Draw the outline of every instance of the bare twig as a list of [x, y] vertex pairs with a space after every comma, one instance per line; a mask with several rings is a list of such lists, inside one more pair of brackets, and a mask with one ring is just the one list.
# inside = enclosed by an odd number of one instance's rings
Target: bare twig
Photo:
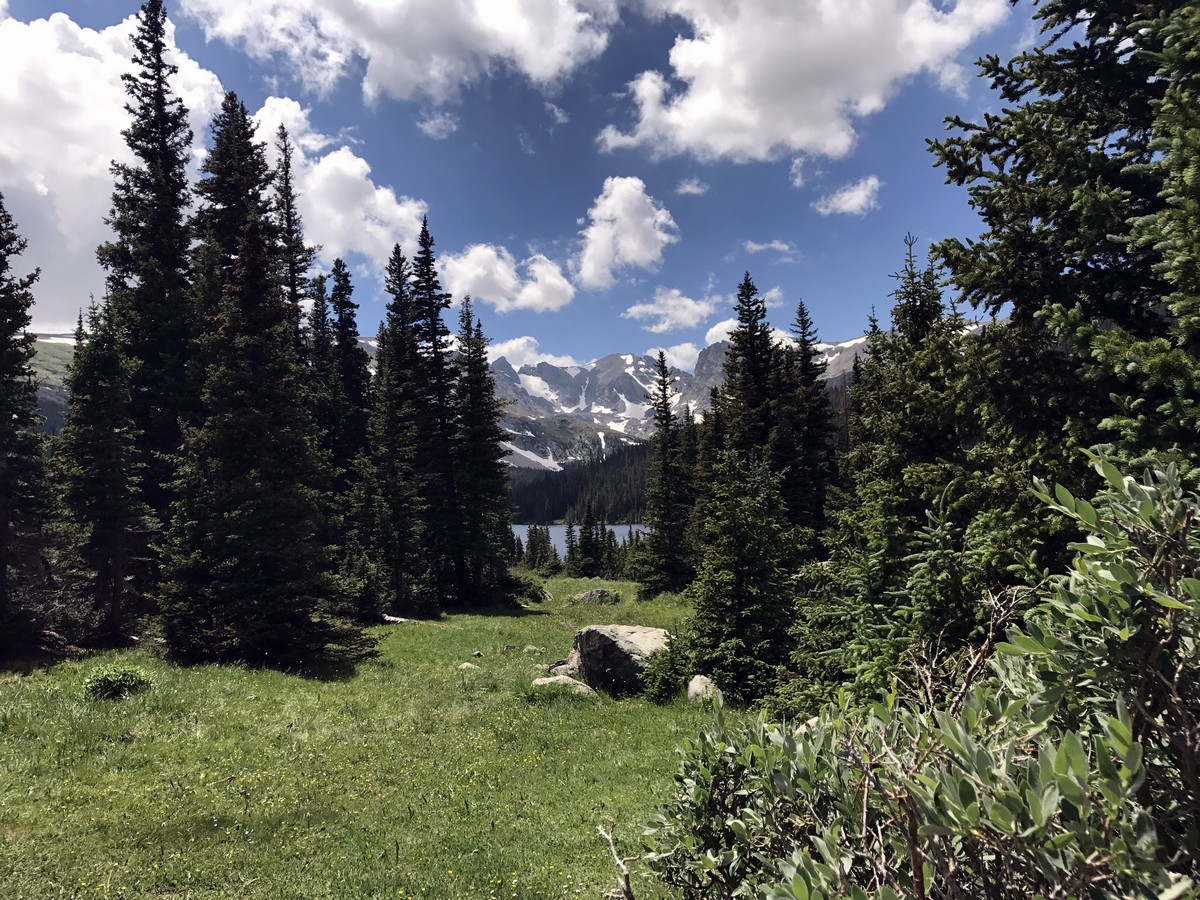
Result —
[[597, 826], [597, 832], [606, 842], [619, 873], [618, 890], [606, 893], [605, 898], [620, 898], [620, 900], [636, 900], [631, 886], [629, 870], [627, 864], [629, 859], [622, 859], [616, 851], [611, 829], [607, 830], [602, 826]]

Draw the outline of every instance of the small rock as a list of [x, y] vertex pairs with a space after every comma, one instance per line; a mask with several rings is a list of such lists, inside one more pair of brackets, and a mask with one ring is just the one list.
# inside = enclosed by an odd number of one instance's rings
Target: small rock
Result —
[[528, 653], [538, 653], [542, 652], [541, 648], [536, 647], [532, 645], [527, 645], [523, 648], [523, 652]]
[[408, 622], [409, 620], [405, 618], [393, 616], [388, 614], [383, 614], [383, 621], [388, 624], [398, 624]]
[[533, 680], [531, 687], [535, 690], [555, 689], [559, 688], [566, 689], [576, 694], [598, 700], [599, 696], [595, 690], [581, 682], [564, 675], [557, 675]]
[[602, 604], [607, 605], [616, 604], [620, 602], [622, 598], [618, 592], [608, 589], [600, 589], [589, 590], [578, 594], [573, 598], [573, 602], [585, 604]]
[[472, 653], [472, 657], [478, 658], [482, 658], [484, 654], [480, 651], [477, 650]]
[[464, 662], [457, 667], [461, 671], [479, 670], [479, 666], [468, 662]]
[[696, 704], [711, 702], [714, 698], [717, 690], [713, 681], [705, 675], [696, 675], [688, 682], [687, 694], [688, 702]]

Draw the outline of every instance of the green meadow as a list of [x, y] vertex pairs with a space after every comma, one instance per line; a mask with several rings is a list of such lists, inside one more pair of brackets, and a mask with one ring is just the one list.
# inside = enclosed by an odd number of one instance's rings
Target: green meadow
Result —
[[[633, 584], [617, 584], [625, 600], [613, 606], [576, 606], [567, 599], [585, 588], [614, 583], [560, 579], [546, 583], [553, 598], [520, 614], [464, 615], [380, 627], [379, 656], [348, 670], [297, 674], [227, 666], [175, 667], [147, 650], [92, 655], [26, 674], [0, 673], [0, 897], [13, 900], [71, 897], [235, 898], [510, 898], [597, 897], [616, 886], [615, 867], [596, 826], [616, 823], [616, 847], [625, 856], [636, 851], [641, 824], [669, 793], [679, 743], [705, 726], [711, 714], [685, 705], [657, 706], [641, 699], [595, 701], [564, 695], [534, 696], [529, 683], [567, 653], [576, 629], [600, 621], [672, 627], [688, 613], [678, 600], [636, 603]], [[154, 679], [151, 689], [120, 702], [86, 699], [84, 681], [97, 666], [110, 663], [139, 665]], [[638, 898], [666, 896], [644, 873], [634, 870]]]

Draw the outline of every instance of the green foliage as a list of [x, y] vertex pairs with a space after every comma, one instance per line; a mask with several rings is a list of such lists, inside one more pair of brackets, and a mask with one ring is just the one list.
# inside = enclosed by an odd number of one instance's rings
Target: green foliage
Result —
[[643, 695], [656, 703], [669, 703], [680, 697], [685, 690], [689, 679], [695, 672], [695, 662], [691, 647], [691, 639], [686, 622], [670, 627], [671, 639], [666, 648], [651, 655], [642, 677]]
[[711, 676], [724, 695], [739, 704], [767, 696], [776, 687], [790, 648], [787, 629], [792, 617], [794, 597], [789, 577], [794, 548], [777, 479], [762, 462], [748, 462], [734, 451], [727, 451], [718, 459], [701, 540], [701, 562], [697, 578], [687, 592], [695, 607], [692, 648], [697, 671]]
[[91, 700], [123, 700], [134, 694], [144, 691], [152, 687], [153, 682], [146, 670], [138, 666], [113, 664], [94, 669], [88, 676], [84, 683], [84, 693]]
[[1107, 486], [1093, 503], [1076, 500], [1067, 489], [1038, 490], [1043, 500], [1087, 531], [1070, 573], [1056, 579], [1006, 642], [978, 646], [959, 682], [904, 702], [893, 692], [868, 707], [851, 706], [845, 697], [800, 727], [759, 721], [729, 728], [722, 719], [686, 747], [673, 799], [647, 827], [645, 860], [688, 898], [762, 897], [766, 900], [987, 896], [1192, 897], [1200, 895], [1196, 768], [1200, 758], [1196, 635], [1200, 622], [1200, 539], [1197, 498], [1184, 496], [1175, 467], [1152, 470], [1139, 482], [1097, 457], [1094, 461]]

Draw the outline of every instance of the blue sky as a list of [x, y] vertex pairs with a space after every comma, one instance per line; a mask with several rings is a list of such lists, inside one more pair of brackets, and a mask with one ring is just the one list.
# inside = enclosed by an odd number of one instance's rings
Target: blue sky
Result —
[[[323, 265], [342, 254], [355, 271], [361, 331], [372, 334], [384, 310], [378, 276], [393, 242], [411, 249], [420, 215], [428, 213], [447, 288], [472, 294], [492, 343], [518, 364], [544, 357], [585, 361], [601, 355], [664, 347], [684, 369], [722, 329], [743, 271], [770, 297], [774, 324], [785, 327], [803, 297], [826, 341], [860, 335], [872, 306], [885, 314], [907, 231], [926, 241], [981, 230], [963, 191], [947, 186], [924, 145], [950, 113], [976, 119], [995, 102], [972, 65], [983, 52], [1008, 57], [1030, 37], [1029, 8], [998, 0], [269, 0], [177, 0], [168, 3], [180, 67], [179, 89], [192, 110], [198, 164], [222, 90], [235, 90], [260, 121], [264, 139], [283, 121], [299, 144], [302, 205], [311, 239], [324, 245]], [[0, 190], [30, 245], [25, 262], [43, 269], [34, 321], [38, 330], [64, 330], [103, 281], [93, 259], [108, 203], [107, 162], [123, 154], [120, 73], [126, 69], [132, 1], [0, 0]]]

